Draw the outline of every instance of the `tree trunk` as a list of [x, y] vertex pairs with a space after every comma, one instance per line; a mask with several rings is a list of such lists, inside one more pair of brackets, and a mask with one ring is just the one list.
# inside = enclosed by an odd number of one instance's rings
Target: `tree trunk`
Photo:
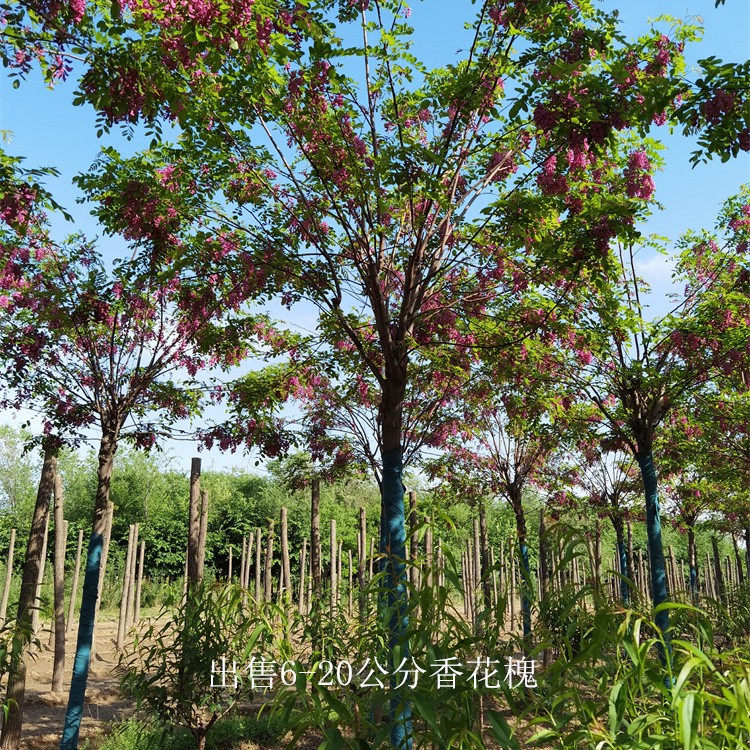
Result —
[[4, 624], [6, 620], [13, 569], [14, 553], [16, 533], [16, 529], [12, 528], [10, 534], [5, 581], [2, 600], [0, 604], [0, 627]]
[[73, 578], [71, 590], [70, 599], [68, 610], [68, 618], [66, 626], [66, 632], [71, 631], [74, 620], [74, 615], [80, 572], [80, 567], [84, 533], [83, 529], [79, 529], [75, 562], [75, 567], [73, 573]]
[[39, 573], [42, 562], [42, 551], [45, 529], [48, 520], [50, 499], [53, 491], [57, 462], [57, 450], [47, 443], [45, 449], [42, 469], [27, 547], [16, 619], [13, 631], [12, 654], [8, 672], [6, 699], [7, 714], [3, 723], [0, 739], [0, 747], [4, 750], [18, 750], [20, 743], [24, 704], [28, 648], [32, 635], [32, 611], [35, 603]]
[[[637, 456], [644, 488], [647, 520], [647, 534], [650, 565], [650, 574], [654, 608], [665, 602], [669, 596], [666, 578], [666, 572], [662, 540], [657, 479], [652, 453], [649, 449], [647, 453]], [[669, 613], [667, 609], [663, 609], [654, 615], [655, 623], [659, 630], [664, 643], [659, 645], [659, 652], [662, 663], [666, 665], [671, 656], [669, 628]]]
[[68, 703], [60, 746], [60, 750], [73, 750], [77, 747], [88, 676], [91, 648], [94, 631], [96, 606], [99, 595], [99, 575], [110, 504], [109, 500], [112, 471], [118, 436], [117, 431], [104, 431], [101, 440], [98, 461], [97, 489], [91, 535], [88, 550], [78, 631], [77, 643]]
[[[94, 611], [94, 624], [97, 622], [102, 600], [106, 577], [106, 569], [112, 529], [114, 508], [113, 503], [108, 501], [104, 526], [102, 548], [100, 558], [100, 566], [96, 601]], [[92, 641], [90, 651], [89, 662], [95, 658], [96, 638], [95, 630], [92, 634]], [[80, 612], [79, 614], [79, 628], [80, 626]]]
[[[392, 663], [394, 649], [408, 628], [407, 608], [408, 598], [405, 582], [406, 537], [403, 477], [402, 412], [406, 384], [406, 353], [393, 353], [394, 360], [386, 363], [386, 373], [379, 410], [382, 439], [382, 455], [383, 467], [381, 485], [382, 515], [381, 522], [382, 531], [380, 551], [383, 557], [385, 576], [384, 585], [388, 606], [392, 614], [388, 625], [390, 654]], [[391, 686], [394, 692], [390, 707], [392, 725], [390, 737], [392, 747], [411, 750], [411, 703], [403, 699], [402, 691], [396, 689], [396, 672], [398, 665], [391, 663]], [[410, 655], [408, 644], [404, 642], [401, 646], [401, 658], [409, 660]]]
[[67, 525], [63, 518], [63, 489], [60, 475], [56, 472], [54, 480], [54, 512], [55, 534], [54, 569], [54, 656], [52, 680], [52, 692], [59, 692], [63, 691], [63, 679], [65, 663], [65, 636], [66, 632], [64, 606], [64, 574], [67, 532]]
[[612, 520], [616, 536], [616, 545], [620, 577], [619, 584], [620, 599], [624, 607], [628, 607], [630, 600], [630, 593], [628, 581], [630, 574], [628, 566], [627, 553], [624, 524], [623, 519], [615, 514]]
[[520, 578], [521, 607], [524, 643], [524, 651], [527, 656], [531, 648], [531, 577], [527, 541], [527, 532], [525, 516], [522, 504], [522, 491], [520, 487], [514, 486], [511, 490], [510, 498], [512, 507], [515, 515], [518, 540], [519, 556]]

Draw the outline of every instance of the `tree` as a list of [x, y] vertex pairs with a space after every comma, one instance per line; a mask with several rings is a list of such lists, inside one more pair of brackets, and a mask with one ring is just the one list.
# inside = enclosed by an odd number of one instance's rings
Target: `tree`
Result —
[[[96, 494], [93, 523], [86, 566], [78, 639], [64, 743], [75, 747], [85, 691], [101, 560], [115, 452], [121, 438], [128, 437], [141, 447], [149, 447], [176, 422], [191, 415], [200, 400], [191, 378], [208, 362], [196, 351], [195, 340], [203, 321], [175, 318], [177, 296], [185, 291], [176, 278], [162, 279], [136, 261], [119, 262], [110, 273], [96, 251], [79, 236], [60, 246], [55, 245], [41, 228], [22, 236], [6, 236], [3, 259], [3, 305], [5, 312], [0, 329], [3, 355], [0, 361], [0, 373], [6, 396], [3, 405], [35, 407], [44, 418], [44, 432], [75, 444], [86, 428], [96, 426], [100, 430]], [[14, 746], [20, 726], [20, 720], [4, 724], [4, 747]], [[177, 381], [177, 369], [189, 373], [182, 384]]]
[[[674, 41], [655, 33], [628, 45], [618, 34], [612, 17], [560, 1], [518, 5], [482, 2], [462, 61], [429, 71], [410, 52], [406, 10], [391, 0], [339, 7], [337, 25], [331, 1], [277, 8], [274, 17], [208, 3], [204, 15], [132, 2], [132, 36], [97, 59], [83, 80], [83, 92], [101, 113], [102, 126], [168, 117], [183, 131], [178, 147], [161, 146], [130, 160], [108, 152], [82, 184], [101, 201], [100, 219], [114, 231], [130, 227], [138, 213], [140, 238], [156, 250], [179, 257], [212, 284], [230, 277], [229, 294], [241, 276], [281, 293], [284, 304], [304, 299], [317, 307], [324, 346], [346, 339], [358, 353], [358, 367], [375, 381], [382, 439], [383, 550], [388, 560], [392, 647], [405, 631], [403, 470], [404, 402], [412, 368], [438, 348], [443, 364], [466, 369], [476, 334], [463, 321], [483, 319], [489, 301], [503, 299], [542, 279], [551, 289], [575, 267], [580, 279], [594, 278], [609, 266], [608, 239], [628, 234], [642, 198], [621, 188], [641, 172], [637, 163], [626, 167], [613, 147], [617, 131], [630, 127], [644, 132], [667, 105], [681, 73], [679, 47], [693, 30], [680, 28]], [[392, 742], [398, 746], [408, 729], [394, 697]], [[173, 213], [160, 213], [159, 236], [146, 228], [157, 209], [167, 204]], [[221, 247], [207, 254], [195, 239], [218, 236]]]

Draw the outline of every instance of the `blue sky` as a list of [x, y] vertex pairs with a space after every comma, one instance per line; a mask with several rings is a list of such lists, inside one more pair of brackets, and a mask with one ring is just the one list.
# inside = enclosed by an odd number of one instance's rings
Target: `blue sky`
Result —
[[[12, 131], [12, 141], [4, 146], [9, 153], [26, 157], [26, 166], [56, 166], [62, 174], [59, 179], [47, 181], [57, 199], [75, 216], [76, 227], [91, 235], [97, 234], [97, 228], [86, 207], [74, 204], [77, 194], [71, 183], [72, 176], [89, 167], [102, 143], [109, 142], [129, 150], [145, 143], [137, 141], [128, 145], [116, 131], [101, 141], [95, 137], [95, 117], [90, 107], [72, 107], [73, 81], [49, 91], [35, 72], [19, 89], [13, 89], [9, 79], [0, 76], [0, 130]], [[746, 154], [724, 165], [717, 160], [692, 168], [688, 160], [693, 144], [679, 135], [669, 137], [661, 128], [659, 134], [666, 146], [664, 171], [656, 175], [657, 197], [665, 209], [654, 216], [643, 230], [674, 238], [688, 228], [710, 227], [723, 200], [736, 192], [741, 184], [750, 181], [750, 157]], [[642, 33], [648, 28], [647, 20], [656, 10], [683, 19], [702, 16], [705, 27], [704, 41], [685, 50], [689, 61], [693, 66], [699, 58], [715, 55], [729, 61], [743, 61], [750, 58], [750, 5], [744, 0], [727, 0], [725, 5], [714, 9], [714, 0], [659, 0], [655, 3], [638, 0], [605, 1], [600, 4], [607, 10], [619, 9], [626, 35], [632, 36]], [[427, 0], [412, 3], [415, 51], [428, 65], [440, 65], [458, 58], [457, 52], [467, 37], [462, 27], [477, 8], [466, 0]], [[640, 269], [652, 285], [654, 310], [663, 304], [664, 293], [670, 289], [670, 265], [663, 257], [653, 254], [641, 257]], [[206, 463], [221, 467], [236, 465], [252, 466], [253, 461], [236, 456], [223, 456], [214, 450]], [[181, 443], [174, 446], [175, 453], [187, 466], [194, 449], [188, 444]], [[113, 255], [118, 255], [124, 246], [114, 239], [102, 242]], [[61, 234], [72, 229], [60, 223], [57, 228]]]

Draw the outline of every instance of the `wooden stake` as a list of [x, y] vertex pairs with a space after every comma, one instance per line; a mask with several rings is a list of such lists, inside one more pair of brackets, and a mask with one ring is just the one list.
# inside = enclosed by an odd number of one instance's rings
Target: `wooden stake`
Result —
[[41, 602], [40, 598], [46, 564], [46, 560], [48, 544], [49, 526], [49, 512], [46, 517], [44, 535], [42, 546], [42, 555], [36, 587], [36, 591], [32, 616], [32, 633], [37, 634], [39, 627]]
[[266, 539], [266, 553], [264, 575], [264, 597], [267, 602], [272, 602], [272, 572], [274, 539], [273, 534], [274, 524], [274, 520], [269, 520], [269, 524]]
[[16, 529], [12, 528], [10, 534], [4, 590], [3, 591], [2, 601], [0, 604], [0, 626], [6, 622], [8, 603], [13, 570], [14, 551], [16, 534]]
[[140, 620], [141, 596], [145, 550], [145, 541], [141, 541], [140, 548], [136, 585], [134, 610], [133, 619], [133, 624], [138, 624]]
[[199, 551], [200, 547], [201, 505], [200, 485], [201, 459], [195, 456], [191, 462], [190, 487], [189, 516], [187, 561], [187, 582], [199, 581], [200, 577]]
[[338, 549], [336, 535], [336, 520], [331, 518], [330, 525], [330, 609], [332, 617], [336, 608], [336, 580], [338, 568], [336, 560], [336, 554]]
[[300, 565], [298, 603], [298, 610], [300, 614], [306, 614], [306, 609], [305, 597], [306, 589], [305, 585], [306, 581], [306, 569], [307, 547], [307, 539], [303, 538], [302, 548], [300, 558]]
[[204, 574], [207, 533], [207, 525], [209, 505], [209, 498], [207, 490], [201, 490], [200, 495], [200, 512], [199, 525], [197, 569], [198, 579], [202, 579]]
[[261, 584], [261, 529], [256, 526], [255, 535], [255, 598], [256, 602], [260, 602], [262, 593]]
[[291, 577], [291, 570], [288, 541], [287, 528], [287, 508], [283, 506], [280, 510], [281, 540], [282, 562], [282, 590], [287, 592], [290, 602], [293, 595]]
[[65, 664], [65, 624], [64, 601], [64, 575], [67, 534], [67, 523], [63, 517], [64, 506], [62, 482], [60, 474], [56, 472], [54, 482], [54, 522], [55, 526], [53, 583], [54, 591], [54, 652], [52, 682], [52, 692], [59, 692], [63, 691], [63, 680]]
[[129, 599], [130, 574], [133, 551], [132, 549], [133, 541], [134, 527], [131, 523], [129, 527], [129, 532], [126, 557], [123, 576], [123, 582], [117, 634], [117, 650], [119, 651], [123, 649], [126, 621], [126, 610]]
[[66, 628], [66, 632], [70, 632], [74, 618], [74, 614], [79, 580], [81, 559], [84, 533], [83, 529], [79, 529], [75, 561], [68, 613]]

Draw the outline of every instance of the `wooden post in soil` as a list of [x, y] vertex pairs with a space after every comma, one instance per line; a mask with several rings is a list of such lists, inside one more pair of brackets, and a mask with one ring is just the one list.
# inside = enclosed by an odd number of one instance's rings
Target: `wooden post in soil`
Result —
[[200, 478], [201, 472], [201, 458], [193, 457], [191, 463], [189, 505], [188, 546], [187, 557], [187, 577], [188, 587], [199, 580], [201, 576], [199, 556], [200, 552], [201, 506]]
[[67, 533], [67, 523], [63, 517], [63, 489], [60, 474], [56, 472], [54, 480], [54, 522], [55, 526], [54, 573], [54, 629], [54, 653], [51, 691], [60, 693], [63, 689], [63, 680], [65, 664], [65, 623], [64, 600], [64, 574]]
[[232, 579], [233, 569], [233, 547], [230, 543], [228, 550], [228, 563], [227, 582], [231, 583]]
[[266, 550], [264, 574], [264, 596], [266, 602], [272, 602], [272, 575], [273, 555], [274, 539], [273, 535], [274, 525], [274, 521], [270, 519], [266, 537]]
[[726, 606], [726, 593], [725, 586], [717, 540], [716, 536], [712, 535], [711, 539], [714, 562], [714, 570], [716, 585], [717, 598]]
[[41, 601], [41, 592], [46, 564], [46, 559], [48, 546], [49, 528], [49, 512], [46, 518], [42, 548], [42, 554], [37, 581], [32, 617], [32, 633], [36, 634], [39, 630]]
[[445, 585], [445, 562], [442, 550], [442, 540], [438, 537], [437, 544], [437, 548], [436, 552], [437, 558], [437, 564], [438, 586], [444, 589]]
[[359, 591], [358, 604], [360, 621], [364, 621], [366, 614], [365, 587], [366, 585], [366, 509], [360, 506], [359, 514], [358, 553], [358, 587]]
[[145, 541], [141, 541], [140, 546], [136, 584], [134, 609], [133, 618], [133, 624], [138, 624], [140, 620], [141, 596], [143, 576], [143, 572], [145, 553]]
[[498, 593], [498, 579], [496, 567], [496, 563], [494, 549], [490, 548], [490, 564], [492, 571], [492, 604], [493, 610], [497, 608], [499, 600]]
[[131, 563], [133, 555], [133, 547], [134, 525], [129, 525], [129, 531], [125, 564], [123, 574], [123, 582], [121, 596], [116, 645], [119, 652], [123, 649], [124, 641], [126, 622], [126, 611], [129, 599], [129, 590], [131, 582], [130, 576], [131, 570]]
[[202, 579], [204, 574], [207, 536], [207, 525], [209, 505], [209, 496], [207, 490], [201, 490], [200, 495], [199, 539], [198, 540], [198, 579]]
[[[246, 539], [243, 538], [244, 557], [241, 565], [240, 574], [240, 578], [243, 595], [242, 593], [243, 608], [247, 606], [248, 593], [250, 586], [250, 571], [253, 548], [253, 535], [249, 534]], [[256, 602], [258, 601], [256, 595]]]
[[13, 569], [14, 552], [16, 535], [16, 529], [12, 528], [10, 534], [9, 546], [8, 550], [6, 571], [5, 582], [2, 599], [0, 603], [0, 627], [4, 624], [6, 620]]
[[261, 576], [261, 559], [262, 555], [261, 550], [261, 529], [256, 526], [255, 533], [255, 599], [256, 603], [260, 603], [262, 595]]
[[288, 598], [290, 605], [293, 598], [290, 558], [288, 542], [288, 529], [287, 508], [283, 506], [280, 510], [281, 540], [282, 566], [282, 597]]
[[509, 582], [508, 593], [510, 602], [509, 613], [509, 617], [510, 623], [509, 628], [510, 632], [513, 632], [515, 628], [516, 618], [516, 608], [515, 597], [516, 593], [515, 568], [515, 544], [509, 544], [510, 551], [509, 574]]
[[337, 561], [338, 569], [337, 574], [336, 603], [339, 607], [341, 599], [341, 590], [343, 587], [343, 541], [339, 540], [338, 544]]
[[369, 567], [369, 581], [372, 581], [373, 577], [373, 570], [375, 555], [375, 542], [374, 538], [371, 538], [370, 541]]
[[414, 589], [417, 585], [417, 570], [418, 544], [417, 521], [417, 491], [411, 490], [408, 495], [409, 507], [409, 526], [410, 530], [409, 547], [408, 581]]
[[428, 589], [434, 586], [436, 582], [436, 578], [434, 575], [434, 566], [435, 562], [434, 555], [434, 549], [433, 528], [432, 519], [430, 518], [427, 525], [425, 535], [426, 569], [426, 585]]
[[306, 614], [306, 603], [305, 599], [306, 589], [305, 585], [306, 581], [307, 546], [307, 538], [303, 538], [302, 548], [300, 556], [298, 602], [298, 610], [300, 614]]
[[308, 581], [307, 590], [306, 613], [309, 614], [312, 609], [313, 588], [312, 577], [312, 566], [310, 557], [308, 557], [308, 575], [307, 577]]
[[336, 559], [336, 555], [338, 548], [336, 534], [336, 520], [331, 518], [330, 525], [330, 571], [329, 575], [330, 581], [330, 610], [332, 618], [335, 613], [337, 600], [336, 597], [336, 579], [338, 568]]
[[348, 572], [348, 617], [351, 619], [353, 611], [353, 558], [351, 548], [348, 551], [348, 565], [349, 563]]
[[136, 574], [138, 558], [139, 538], [139, 531], [140, 527], [139, 523], [135, 523], [134, 528], [132, 550], [130, 569], [130, 579], [128, 595], [129, 596], [126, 608], [125, 628], [126, 632], [130, 629], [133, 624], [134, 617], [136, 590]]
[[310, 560], [312, 587], [312, 596], [310, 600], [311, 609], [318, 607], [322, 601], [322, 563], [321, 540], [320, 497], [320, 480], [317, 476], [312, 478], [311, 485], [311, 527]]
[[68, 610], [68, 615], [66, 627], [66, 632], [70, 632], [73, 626], [75, 606], [77, 597], [77, 593], [79, 581], [82, 550], [84, 533], [83, 529], [79, 529], [78, 536], [74, 570]]
[[481, 561], [481, 549], [480, 526], [479, 521], [476, 517], [473, 521], [473, 558], [472, 562], [473, 566], [474, 600], [475, 629], [479, 628], [480, 616], [487, 605], [484, 600], [482, 582], [484, 572]]
[[249, 540], [244, 537], [242, 539], [241, 557], [240, 560], [240, 571], [239, 580], [241, 588], [247, 588], [247, 582], [245, 579], [245, 572], [247, 553], [247, 541]]

